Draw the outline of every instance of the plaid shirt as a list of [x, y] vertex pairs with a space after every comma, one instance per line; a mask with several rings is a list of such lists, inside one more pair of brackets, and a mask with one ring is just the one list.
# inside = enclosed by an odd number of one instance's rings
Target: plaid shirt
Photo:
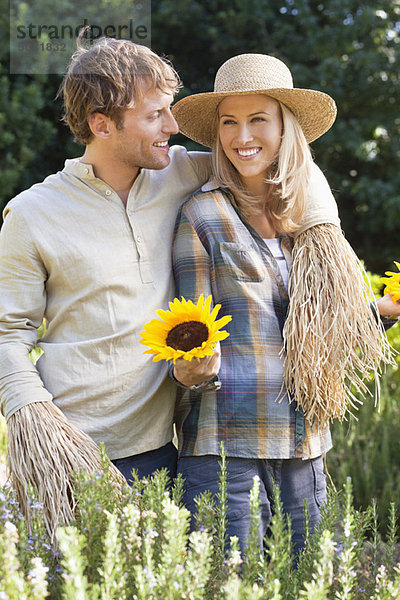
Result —
[[[178, 296], [196, 301], [201, 293], [207, 296], [212, 293], [214, 304], [222, 304], [218, 317], [232, 314], [232, 320], [225, 328], [231, 335], [221, 343], [222, 364], [219, 375], [222, 385], [220, 391], [182, 392], [177, 402], [176, 419], [181, 456], [219, 454], [219, 443], [223, 441], [227, 456], [262, 459], [313, 458], [329, 450], [332, 446], [329, 430], [319, 433], [307, 423], [301, 410], [297, 410], [282, 385], [284, 365], [282, 332], [289, 300], [278, 265], [264, 241], [241, 215], [231, 194], [209, 182], [183, 205], [179, 213], [174, 235], [173, 260]], [[292, 241], [289, 236], [281, 235], [281, 245], [290, 272]]]

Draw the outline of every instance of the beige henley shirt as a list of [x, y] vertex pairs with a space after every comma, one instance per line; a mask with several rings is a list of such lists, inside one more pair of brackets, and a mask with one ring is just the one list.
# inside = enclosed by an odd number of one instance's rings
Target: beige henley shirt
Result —
[[[171, 440], [175, 390], [174, 383], [166, 376], [168, 366], [165, 361], [154, 363], [138, 340], [143, 325], [155, 316], [156, 309], [167, 307], [174, 294], [170, 250], [177, 211], [182, 201], [208, 179], [209, 173], [209, 154], [189, 153], [182, 147], [174, 146], [170, 149], [171, 163], [163, 170], [141, 170], [130, 191], [126, 209], [115, 191], [94, 175], [92, 166], [68, 159], [64, 169], [15, 197], [6, 207], [0, 239], [0, 392], [3, 414], [8, 418], [23, 406], [31, 402], [53, 400], [69, 419], [93, 438], [96, 443], [104, 442], [110, 458], [119, 458], [159, 448]], [[44, 315], [48, 321], [48, 330], [39, 343], [44, 352], [35, 369], [28, 357]]]

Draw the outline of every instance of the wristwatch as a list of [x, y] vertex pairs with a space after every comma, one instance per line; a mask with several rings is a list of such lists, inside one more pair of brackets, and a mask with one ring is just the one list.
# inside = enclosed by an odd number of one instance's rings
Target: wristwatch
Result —
[[211, 391], [218, 391], [221, 387], [221, 382], [219, 379], [218, 375], [217, 375], [210, 379], [200, 383], [191, 386], [187, 386], [182, 383], [176, 379], [172, 370], [170, 374], [177, 386], [182, 388], [188, 390], [196, 392]]
[[221, 387], [221, 382], [218, 377], [219, 376], [214, 376], [212, 379], [204, 381], [199, 384], [194, 385], [190, 386], [184, 386], [188, 389], [192, 391], [196, 391], [200, 392], [207, 391], [217, 391], [222, 388]]
[[398, 317], [394, 315], [394, 316], [388, 315], [390, 316], [384, 316], [380, 315], [380, 319], [382, 324], [385, 329], [385, 330], [389, 329], [393, 326], [398, 322]]

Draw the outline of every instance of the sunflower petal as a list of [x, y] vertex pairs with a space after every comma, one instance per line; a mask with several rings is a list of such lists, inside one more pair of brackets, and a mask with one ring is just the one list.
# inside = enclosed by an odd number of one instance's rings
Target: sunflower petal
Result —
[[[212, 299], [212, 295], [209, 295], [203, 303], [203, 295], [202, 293], [199, 299], [198, 306], [202, 306], [201, 307], [201, 312], [200, 319], [202, 322], [206, 322], [207, 318], [209, 317]], [[200, 305], [200, 300], [202, 301]]]
[[211, 319], [209, 320], [215, 321], [216, 318], [219, 311], [221, 307], [221, 305], [220, 304], [216, 304], [213, 309], [209, 317]]
[[221, 341], [227, 338], [230, 334], [230, 333], [224, 330], [223, 331], [219, 331], [214, 334], [215, 336], [214, 340], [215, 339], [217, 341]]
[[[381, 280], [382, 283], [385, 284], [384, 293], [387, 293], [391, 295], [391, 299], [393, 303], [400, 299], [400, 272], [396, 273], [389, 271], [385, 273], [389, 277], [382, 277]], [[400, 263], [395, 261], [394, 262], [395, 264], [400, 271]]]
[[220, 329], [229, 323], [232, 319], [233, 318], [229, 315], [227, 315], [214, 322], [213, 326], [214, 324], [215, 329]]

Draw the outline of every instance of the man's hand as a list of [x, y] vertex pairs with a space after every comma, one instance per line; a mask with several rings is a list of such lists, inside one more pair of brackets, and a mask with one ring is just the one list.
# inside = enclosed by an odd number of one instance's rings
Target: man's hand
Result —
[[381, 298], [376, 301], [376, 305], [378, 309], [380, 315], [386, 317], [391, 317], [396, 318], [400, 316], [400, 300], [394, 303], [392, 301], [392, 294], [387, 294]]
[[214, 350], [214, 354], [211, 356], [206, 356], [200, 359], [193, 358], [190, 362], [181, 358], [177, 360], [174, 366], [174, 377], [181, 383], [186, 386], [197, 385], [212, 378], [218, 374], [220, 368], [221, 362], [220, 344], [218, 342]]

